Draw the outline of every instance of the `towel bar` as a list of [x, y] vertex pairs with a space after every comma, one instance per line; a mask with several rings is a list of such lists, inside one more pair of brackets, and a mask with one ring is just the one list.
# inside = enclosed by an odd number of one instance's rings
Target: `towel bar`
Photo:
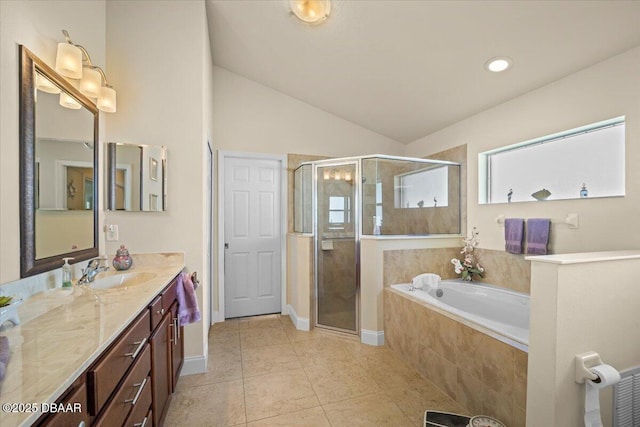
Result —
[[[554, 224], [560, 224], [567, 225], [571, 229], [579, 229], [579, 217], [577, 213], [568, 213], [564, 219], [552, 218], [551, 221]], [[505, 219], [505, 215], [500, 213], [495, 219], [496, 223], [499, 224], [504, 225]]]

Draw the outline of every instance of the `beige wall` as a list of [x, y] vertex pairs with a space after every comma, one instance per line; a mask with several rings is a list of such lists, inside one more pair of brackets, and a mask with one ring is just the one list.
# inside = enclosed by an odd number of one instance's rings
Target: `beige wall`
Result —
[[[629, 273], [640, 267], [640, 259], [614, 260], [583, 263], [555, 264], [532, 260], [531, 303], [531, 330], [529, 352], [529, 379], [527, 391], [527, 426], [583, 426], [584, 406], [584, 385], [575, 382], [575, 355], [589, 351], [598, 352], [604, 361], [620, 371], [640, 365], [640, 342], [635, 335], [640, 327], [640, 288], [634, 275]], [[605, 426], [611, 426], [612, 408], [611, 402], [612, 392], [611, 388], [602, 389], [600, 402], [603, 414], [602, 418]], [[640, 253], [635, 250], [635, 256], [640, 258]]]
[[338, 157], [380, 153], [401, 155], [405, 147], [400, 143], [302, 102], [219, 67], [214, 67], [213, 72], [213, 138], [217, 149], [226, 150], [283, 154], [288, 153], [303, 153], [321, 156]]
[[[640, 169], [635, 166], [640, 162], [640, 112], [640, 46], [629, 51], [483, 112], [409, 144], [404, 155], [418, 157], [467, 143], [468, 175], [468, 228], [477, 227], [481, 233], [481, 248], [504, 250], [504, 228], [496, 224], [495, 219], [500, 213], [510, 217], [540, 217], [563, 218], [569, 213], [579, 213], [580, 228], [576, 230], [562, 225], [552, 225], [551, 253], [560, 253], [629, 248], [638, 248], [640, 240], [640, 228], [631, 226], [640, 213]], [[626, 197], [620, 198], [535, 202], [489, 205], [478, 205], [478, 153], [492, 149], [621, 115], [626, 115]]]
[[[202, 283], [208, 283], [206, 245], [207, 241], [206, 188], [207, 118], [211, 115], [207, 97], [203, 93], [208, 77], [209, 52], [205, 6], [203, 1], [146, 1], [142, 2], [108, 1], [107, 6], [107, 54], [109, 65], [107, 72], [110, 82], [118, 91], [118, 113], [108, 116], [107, 136], [110, 142], [129, 142], [139, 144], [163, 145], [167, 148], [168, 164], [167, 212], [152, 213], [136, 212], [106, 212], [106, 223], [119, 225], [120, 241], [107, 242], [106, 251], [111, 256], [123, 242], [132, 253], [184, 251], [187, 269], [198, 272]], [[207, 354], [208, 311], [209, 286], [200, 286], [197, 293], [200, 308], [204, 321], [185, 327], [185, 357], [204, 359]]]
[[[0, 76], [0, 165], [0, 256], [0, 284], [18, 280], [20, 275], [19, 200], [19, 141], [18, 104], [19, 83], [18, 72], [18, 45], [23, 44], [50, 66], [54, 67], [57, 43], [63, 41], [62, 28], [68, 30], [73, 40], [83, 45], [90, 53], [93, 61], [96, 65], [105, 67], [105, 2], [100, 0], [88, 2], [66, 1], [4, 1], [0, 2], [0, 62], [2, 69]], [[101, 127], [100, 141], [103, 141], [104, 127]], [[104, 119], [105, 114], [101, 113], [100, 120]]]
[[311, 298], [313, 286], [313, 237], [290, 233], [287, 237], [287, 303], [294, 309], [298, 319], [312, 323], [312, 300]]

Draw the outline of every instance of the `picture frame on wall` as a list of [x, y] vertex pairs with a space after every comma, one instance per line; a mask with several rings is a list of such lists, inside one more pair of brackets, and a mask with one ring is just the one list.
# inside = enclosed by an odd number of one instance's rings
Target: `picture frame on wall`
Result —
[[158, 181], [158, 162], [155, 158], [151, 157], [150, 156], [149, 171], [149, 179], [150, 179], [154, 181]]

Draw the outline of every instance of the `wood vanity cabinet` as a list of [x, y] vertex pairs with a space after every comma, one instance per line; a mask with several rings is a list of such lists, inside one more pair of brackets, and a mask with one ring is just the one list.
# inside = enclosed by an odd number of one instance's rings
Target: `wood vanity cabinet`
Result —
[[105, 427], [117, 426], [140, 427], [161, 426], [169, 406], [171, 395], [175, 389], [184, 358], [183, 327], [178, 326], [178, 305], [176, 296], [177, 278], [175, 278], [101, 355], [72, 385], [56, 403], [80, 403], [82, 412], [62, 412], [43, 415], [35, 424], [48, 427], [94, 426]]
[[56, 402], [63, 404], [66, 409], [69, 405], [80, 404], [81, 411], [58, 412], [47, 417], [41, 425], [48, 427], [66, 427], [77, 426], [81, 427], [90, 425], [91, 417], [88, 412], [87, 407], [87, 391], [84, 377], [79, 378], [69, 389], [65, 395]]
[[154, 300], [150, 306], [150, 310], [155, 310], [155, 314], [152, 318], [152, 326], [154, 326], [153, 320], [159, 315], [163, 316], [152, 333], [150, 341], [152, 354], [153, 425], [157, 427], [161, 426], [165, 417], [170, 402], [170, 398], [175, 389], [184, 358], [184, 347], [182, 339], [183, 327], [178, 326], [178, 308], [176, 292], [177, 284], [177, 279], [174, 279], [170, 285], [160, 295], [160, 301]]

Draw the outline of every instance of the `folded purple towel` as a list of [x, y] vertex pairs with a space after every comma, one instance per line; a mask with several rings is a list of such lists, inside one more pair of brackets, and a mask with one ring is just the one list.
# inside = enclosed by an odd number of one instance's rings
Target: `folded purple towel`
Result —
[[197, 298], [194, 285], [189, 274], [185, 273], [181, 273], [178, 277], [177, 289], [178, 313], [179, 322], [181, 326], [185, 324], [193, 323], [201, 320], [201, 315], [198, 306]]
[[549, 240], [551, 219], [536, 218], [527, 220], [527, 254], [540, 255], [547, 255], [547, 247]]
[[514, 254], [519, 254], [523, 253], [523, 246], [522, 246], [524, 234], [524, 219], [520, 218], [506, 218], [505, 221], [505, 248], [506, 252]]
[[10, 351], [8, 337], [4, 336], [0, 336], [0, 380], [3, 379], [10, 354]]

